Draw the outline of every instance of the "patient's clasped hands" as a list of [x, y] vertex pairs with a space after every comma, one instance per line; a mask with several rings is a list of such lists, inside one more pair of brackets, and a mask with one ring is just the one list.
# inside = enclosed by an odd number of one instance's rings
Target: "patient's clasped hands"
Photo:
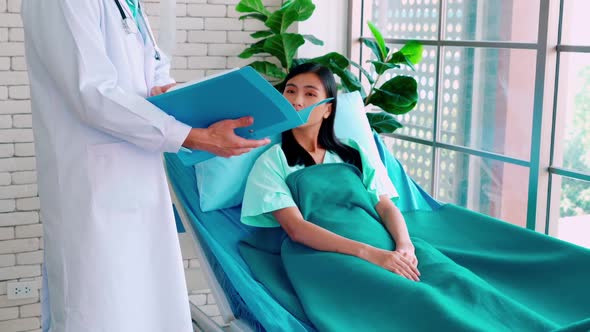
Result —
[[368, 250], [363, 258], [372, 263], [414, 281], [419, 281], [420, 273], [417, 268], [417, 259], [410, 248], [398, 248], [394, 251], [385, 250], [369, 246]]
[[418, 262], [417, 258], [415, 254], [415, 250], [414, 245], [410, 242], [404, 242], [402, 243], [398, 243], [397, 242], [395, 251], [399, 252], [403, 257], [407, 258], [414, 267], [418, 267]]

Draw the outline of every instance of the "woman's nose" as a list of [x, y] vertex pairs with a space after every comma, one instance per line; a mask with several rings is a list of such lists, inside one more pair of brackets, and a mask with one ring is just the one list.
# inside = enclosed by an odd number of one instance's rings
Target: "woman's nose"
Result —
[[303, 98], [300, 97], [302, 96], [297, 95], [295, 96], [294, 96], [292, 100], [292, 105], [296, 108], [294, 109], [299, 110], [303, 108]]

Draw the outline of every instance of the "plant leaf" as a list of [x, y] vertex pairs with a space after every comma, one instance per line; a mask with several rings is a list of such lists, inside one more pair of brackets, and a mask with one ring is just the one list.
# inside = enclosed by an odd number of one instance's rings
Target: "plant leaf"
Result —
[[387, 63], [398, 64], [403, 64], [409, 66], [412, 70], [416, 70], [415, 69], [414, 65], [418, 63], [422, 60], [423, 46], [419, 42], [415, 41], [410, 41], [403, 46], [400, 50], [392, 54], [390, 59]]
[[268, 16], [270, 15], [270, 12], [268, 11], [264, 5], [261, 0], [242, 0], [236, 5], [235, 9], [237, 12], [248, 13], [254, 12]]
[[256, 39], [261, 38], [269, 37], [269, 36], [273, 35], [273, 32], [269, 31], [258, 31], [256, 32], [255, 32], [250, 35], [251, 37]]
[[359, 91], [364, 100], [366, 93], [364, 88], [357, 76], [352, 73], [348, 68], [352, 64], [350, 60], [341, 54], [336, 52], [332, 52], [322, 56], [306, 60], [305, 62], [313, 62], [324, 66], [331, 70], [333, 74], [334, 74], [340, 78], [340, 82], [343, 88], [348, 92]]
[[376, 73], [379, 75], [383, 74], [385, 72], [390, 69], [399, 68], [400, 66], [396, 64], [380, 62], [381, 61], [372, 61], [370, 62], [374, 65]]
[[359, 91], [363, 100], [366, 96], [365, 90], [357, 76], [352, 73], [348, 68], [340, 69], [331, 68], [336, 75], [340, 77], [341, 83], [344, 89], [348, 92]]
[[378, 47], [381, 54], [381, 59], [386, 59], [388, 54], [388, 50], [383, 37], [381, 33], [377, 27], [371, 22], [369, 20], [368, 25], [376, 41]]
[[413, 64], [417, 64], [422, 61], [423, 51], [423, 45], [420, 43], [416, 41], [408, 41], [402, 48], [399, 52], [400, 52], [405, 55], [408, 60]]
[[332, 63], [335, 66], [341, 69], [347, 68], [350, 64], [350, 60], [341, 54], [336, 52], [331, 52], [322, 56], [310, 59], [306, 62], [314, 62], [322, 65], [327, 66]]
[[[383, 57], [381, 51], [376, 41], [367, 39], [363, 39], [363, 43], [368, 47], [369, 47], [374, 54], [377, 58], [377, 59], [382, 62], [386, 60]], [[389, 53], [389, 49], [386, 45], [385, 47], [387, 54]]]
[[244, 20], [249, 18], [256, 19], [260, 21], [265, 22], [266, 21], [268, 17], [266, 15], [257, 13], [253, 13], [249, 14], [243, 15], [239, 17], [239, 20]]
[[376, 89], [374, 93], [366, 103], [367, 104], [372, 104], [381, 108], [388, 113], [397, 114], [397, 115], [406, 113], [413, 109], [416, 105], [418, 100], [417, 81], [412, 77], [399, 75], [393, 78], [383, 84], [380, 88]]
[[396, 120], [394, 116], [388, 113], [384, 112], [373, 113], [371, 112], [367, 112], [366, 115], [370, 124], [372, 129], [373, 129], [378, 133], [391, 133], [398, 129], [404, 126]]
[[305, 40], [309, 41], [313, 44], [315, 45], [322, 46], [324, 45], [324, 42], [321, 40], [312, 35], [309, 35], [305, 34], [307, 35], [302, 35]]
[[239, 53], [238, 57], [245, 59], [249, 58], [254, 55], [256, 54], [265, 53], [269, 53], [265, 50], [264, 45], [266, 39], [263, 39], [251, 45], [240, 54]]
[[291, 2], [284, 4], [282, 8], [272, 13], [264, 24], [272, 30], [275, 34], [284, 33], [289, 27], [292, 24], [296, 21], [304, 21], [310, 18], [314, 11], [315, 7], [311, 0], [295, 0]]
[[370, 73], [359, 64], [353, 61], [350, 61], [350, 64], [357, 68], [362, 72], [369, 82], [371, 84], [375, 83], [374, 82], [374, 79]]
[[287, 7], [291, 5], [295, 0], [287, 0], [286, 2], [285, 0], [281, 7], [281, 9]]
[[256, 61], [248, 65], [253, 68], [260, 73], [268, 77], [276, 78], [281, 80], [285, 78], [286, 76], [285, 72], [281, 68], [274, 64], [267, 61]]
[[410, 61], [408, 57], [407, 57], [400, 51], [394, 53], [391, 55], [391, 59], [387, 62], [390, 64], [403, 64], [408, 66], [413, 70], [415, 70], [414, 64]]
[[283, 68], [291, 68], [292, 60], [298, 48], [305, 43], [304, 39], [300, 34], [288, 33], [283, 33], [268, 38], [264, 40], [264, 44], [263, 49], [268, 53], [276, 57], [280, 62]]
[[290, 68], [293, 68], [304, 63], [310, 62], [310, 59], [308, 58], [294, 58], [292, 62], [292, 67]]

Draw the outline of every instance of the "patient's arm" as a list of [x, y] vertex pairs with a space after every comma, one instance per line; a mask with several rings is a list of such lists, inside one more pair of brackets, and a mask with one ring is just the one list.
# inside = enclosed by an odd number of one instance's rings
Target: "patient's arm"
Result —
[[401, 275], [411, 280], [419, 280], [419, 273], [413, 264], [399, 252], [392, 252], [373, 247], [369, 245], [343, 237], [305, 220], [297, 207], [289, 207], [272, 212], [273, 215], [286, 232], [292, 241], [303, 244], [318, 251], [323, 251], [340, 253], [358, 257], [380, 266], [390, 271]]
[[376, 206], [376, 210], [391, 235], [394, 239], [396, 244], [396, 251], [400, 252], [405, 257], [409, 259], [413, 266], [417, 266], [418, 262], [414, 250], [404, 218], [400, 211], [387, 195], [380, 196], [380, 200]]

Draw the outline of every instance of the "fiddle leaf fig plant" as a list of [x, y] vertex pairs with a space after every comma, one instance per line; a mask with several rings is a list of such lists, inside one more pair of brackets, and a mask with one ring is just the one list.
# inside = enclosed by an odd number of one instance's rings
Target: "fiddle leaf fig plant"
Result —
[[400, 68], [403, 64], [415, 71], [414, 65], [419, 63], [422, 58], [423, 46], [414, 40], [407, 43], [397, 52], [392, 52], [386, 45], [382, 35], [375, 25], [369, 22], [368, 25], [375, 40], [369, 39], [364, 39], [363, 42], [373, 53], [376, 59], [370, 61], [378, 77], [374, 78], [365, 71], [363, 73], [371, 84], [370, 92], [365, 99], [365, 105], [372, 104], [382, 109], [388, 113], [399, 115], [406, 113], [413, 109], [417, 105], [418, 97], [417, 82], [413, 77], [400, 75], [393, 77], [379, 86], [378, 85], [382, 76], [391, 69], [395, 69]]
[[[298, 49], [307, 42], [320, 46], [324, 43], [314, 36], [288, 32], [291, 25], [296, 22], [301, 22], [310, 18], [316, 8], [311, 0], [286, 0], [281, 7], [273, 11], [269, 10], [260, 0], [241, 0], [236, 7], [236, 11], [244, 14], [239, 20], [252, 19], [261, 21], [266, 28], [250, 34], [256, 41], [242, 52], [239, 57], [246, 59], [256, 55], [269, 56], [277, 61], [258, 60], [248, 64], [263, 75], [281, 91], [285, 78], [290, 69], [297, 65], [307, 62], [318, 63], [330, 69], [340, 80], [340, 87], [347, 92], [359, 91], [366, 105], [373, 105], [381, 109], [381, 112], [366, 112], [367, 116], [373, 130], [379, 133], [390, 133], [403, 126], [393, 116], [404, 114], [414, 109], [418, 101], [417, 81], [411, 76], [397, 75], [382, 83], [383, 75], [390, 70], [406, 66], [413, 70], [415, 65], [422, 60], [423, 45], [415, 41], [408, 42], [399, 51], [393, 52], [386, 44], [382, 34], [374, 24], [367, 23], [374, 38], [369, 39], [365, 38], [363, 42], [374, 54], [375, 60], [369, 60], [374, 70], [370, 71], [337, 52], [331, 52], [319, 57], [308, 59], [295, 58]], [[359, 77], [350, 70], [354, 67], [363, 75], [369, 84], [368, 94]]]
[[258, 54], [267, 54], [273, 56], [280, 65], [267, 61], [256, 61], [249, 65], [275, 83], [280, 83], [285, 77], [291, 67], [298, 48], [304, 44], [306, 40], [318, 45], [323, 45], [322, 41], [313, 36], [287, 32], [290, 26], [297, 21], [304, 21], [310, 18], [314, 11], [315, 7], [311, 0], [293, 0], [287, 1], [277, 10], [273, 12], [269, 11], [263, 4], [261, 0], [241, 0], [236, 7], [236, 12], [245, 13], [239, 20], [250, 19], [258, 20], [264, 23], [266, 29], [252, 33], [251, 37], [258, 40], [242, 52], [239, 57], [246, 59]]

